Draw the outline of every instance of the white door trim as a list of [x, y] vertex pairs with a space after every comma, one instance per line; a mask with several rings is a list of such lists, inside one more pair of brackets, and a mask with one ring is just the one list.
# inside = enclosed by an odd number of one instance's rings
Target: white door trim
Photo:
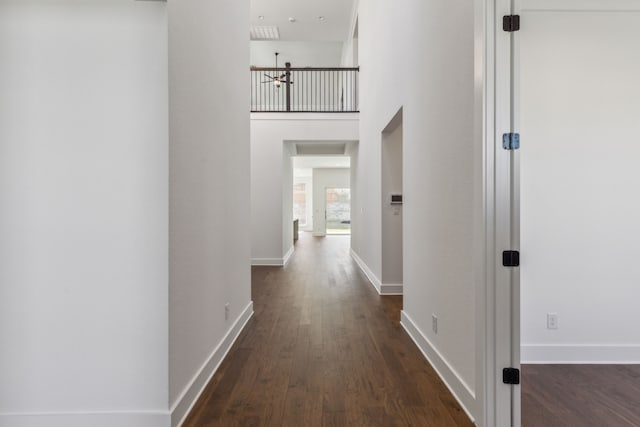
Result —
[[495, 360], [495, 319], [493, 315], [495, 302], [494, 257], [494, 248], [493, 239], [494, 231], [493, 154], [495, 119], [495, 4], [496, 0], [475, 0], [474, 33], [476, 42], [474, 52], [474, 73], [476, 77], [474, 87], [474, 112], [476, 117], [474, 131], [476, 138], [475, 144], [481, 151], [481, 173], [482, 184], [481, 193], [482, 211], [480, 221], [477, 225], [478, 233], [475, 237], [478, 247], [473, 251], [479, 255], [474, 265], [479, 275], [476, 287], [476, 410], [476, 424], [480, 427], [496, 426]]
[[[621, 12], [640, 13], [640, 3], [636, 0], [618, 0], [605, 2], [601, 0], [496, 0], [505, 3], [511, 3], [513, 14], [521, 15], [523, 19], [521, 23], [522, 31], [527, 31], [526, 14], [549, 12], [565, 13], [606, 12], [617, 13]], [[513, 44], [508, 54], [502, 49], [496, 48], [496, 64], [504, 64], [508, 60], [511, 65], [510, 76], [504, 79], [510, 81], [510, 115], [512, 131], [519, 132], [520, 126], [520, 33], [513, 33]], [[512, 247], [517, 250], [520, 248], [520, 162], [519, 151], [512, 153], [511, 164], [511, 173], [509, 178], [505, 175], [498, 177], [496, 165], [496, 181], [511, 182], [510, 209], [510, 239]], [[508, 341], [511, 351], [512, 366], [520, 368], [521, 354], [522, 350], [520, 332], [521, 325], [520, 312], [521, 303], [520, 296], [520, 272], [518, 267], [511, 272], [510, 283], [511, 295], [510, 336]], [[517, 427], [521, 425], [520, 386], [513, 387], [511, 399], [512, 426]], [[499, 120], [497, 116], [507, 118], [506, 108], [507, 102], [506, 91], [500, 96], [496, 88], [496, 124]], [[501, 336], [507, 332], [496, 330], [496, 367], [498, 369], [503, 346]], [[543, 352], [551, 346], [527, 346], [524, 350]], [[496, 294], [496, 316], [502, 316], [500, 308], [504, 302], [500, 303], [500, 296]], [[496, 210], [496, 224], [501, 224], [500, 213], [505, 207]], [[577, 354], [574, 348], [564, 347], [563, 351], [568, 354]], [[498, 71], [496, 75], [497, 88], [503, 85]], [[593, 347], [579, 345], [587, 355]], [[497, 406], [503, 400], [502, 396], [496, 394]], [[522, 135], [522, 143], [527, 145], [527, 135]], [[496, 39], [496, 46], [500, 46], [499, 35]], [[615, 355], [620, 353], [612, 351], [605, 354]], [[497, 287], [502, 286], [499, 278], [496, 282]], [[620, 346], [614, 346], [613, 350], [618, 350]], [[503, 425], [497, 421], [496, 426]], [[504, 285], [508, 285], [505, 279]]]
[[[518, 311], [513, 311], [515, 301], [519, 302], [519, 268], [502, 266], [502, 252], [506, 250], [519, 250], [519, 225], [513, 218], [518, 212], [518, 198], [516, 189], [518, 184], [518, 151], [503, 149], [502, 138], [503, 133], [517, 132], [517, 123], [513, 121], [514, 83], [512, 79], [514, 51], [511, 38], [517, 39], [517, 34], [502, 31], [502, 16], [515, 14], [515, 0], [486, 0], [485, 5], [485, 88], [483, 121], [484, 125], [484, 188], [485, 272], [484, 313], [485, 319], [483, 385], [484, 394], [478, 403], [484, 411], [485, 426], [516, 427], [520, 426], [519, 409], [520, 386], [502, 384], [502, 369], [508, 367], [519, 368], [519, 326]], [[518, 327], [514, 328], [514, 320]]]
[[[520, 268], [511, 268], [511, 366], [521, 370], [521, 339], [520, 302]], [[520, 33], [516, 32], [512, 34], [511, 47], [511, 56], [510, 60], [511, 68], [510, 76], [511, 88], [511, 100], [510, 107], [511, 127], [513, 132], [520, 132], [519, 108], [520, 104]], [[512, 249], [520, 251], [520, 150], [512, 151], [511, 166], [511, 231], [510, 236]], [[521, 426], [521, 385], [511, 386], [512, 426], [517, 427]], [[512, 0], [512, 14], [521, 16], [521, 0]]]

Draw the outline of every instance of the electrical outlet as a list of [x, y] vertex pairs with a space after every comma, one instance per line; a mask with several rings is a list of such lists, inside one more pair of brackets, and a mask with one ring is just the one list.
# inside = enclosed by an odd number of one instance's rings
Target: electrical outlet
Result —
[[432, 314], [432, 329], [435, 334], [439, 333], [438, 332], [438, 319], [436, 315], [434, 314]]
[[227, 303], [225, 305], [225, 320], [228, 320], [230, 313], [230, 305], [231, 304]]
[[558, 329], [558, 317], [557, 313], [547, 313], [547, 329]]

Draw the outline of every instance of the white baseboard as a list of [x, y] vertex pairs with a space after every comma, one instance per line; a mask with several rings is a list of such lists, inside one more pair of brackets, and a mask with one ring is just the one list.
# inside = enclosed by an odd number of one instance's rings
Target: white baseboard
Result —
[[140, 411], [142, 412], [107, 412], [57, 413], [32, 413], [0, 414], [0, 427], [84, 427], [88, 426], [95, 427], [170, 427], [170, 415], [168, 411], [148, 412]]
[[352, 257], [356, 262], [360, 268], [367, 277], [372, 286], [375, 288], [379, 295], [403, 295], [403, 284], [383, 284], [373, 272], [354, 250], [350, 248], [350, 253]]
[[251, 265], [254, 266], [283, 266], [284, 264], [284, 259], [282, 258], [252, 258], [251, 261]]
[[287, 253], [286, 253], [284, 257], [280, 258], [251, 258], [251, 266], [286, 266], [294, 252], [294, 247], [293, 244]]
[[403, 284], [388, 284], [382, 283], [381, 285], [380, 294], [383, 295], [403, 295]]
[[174, 403], [171, 408], [171, 427], [181, 426], [184, 421], [199, 397], [217, 370], [235, 341], [253, 314], [253, 302], [250, 302], [236, 320], [227, 333], [193, 378]]
[[281, 265], [285, 266], [287, 265], [290, 259], [294, 252], [294, 246], [292, 245], [283, 258], [283, 264]]
[[253, 304], [251, 301], [236, 320], [227, 333], [179, 397], [172, 407], [171, 411], [128, 411], [94, 412], [42, 413], [0, 413], [0, 427], [114, 427], [173, 427], [180, 426], [237, 338], [253, 314]]
[[523, 364], [640, 364], [640, 345], [521, 345], [521, 359]]
[[438, 374], [453, 395], [474, 423], [475, 419], [473, 412], [476, 407], [476, 400], [474, 392], [432, 344], [404, 310], [401, 313], [401, 324], [406, 331]]
[[359, 256], [353, 249], [350, 249], [350, 253], [352, 257], [366, 276], [371, 284], [376, 290], [381, 295], [381, 282], [373, 272], [367, 265]]

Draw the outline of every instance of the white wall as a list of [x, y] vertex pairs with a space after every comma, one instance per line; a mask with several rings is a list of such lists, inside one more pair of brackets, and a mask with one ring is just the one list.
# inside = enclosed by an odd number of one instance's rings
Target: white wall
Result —
[[359, 143], [357, 144], [353, 144], [348, 148], [347, 153], [350, 157], [350, 186], [351, 208], [351, 245], [352, 247], [354, 229], [358, 229], [359, 225], [353, 218], [358, 214], [355, 208], [361, 205], [358, 202], [358, 197], [356, 181], [358, 175], [358, 171], [357, 167], [358, 163], [359, 147]]
[[[247, 97], [238, 96], [238, 89], [246, 86], [249, 61], [247, 34], [249, 14], [249, 1], [169, 1], [170, 150], [170, 338], [170, 398], [174, 425], [181, 419], [251, 313], [250, 295], [249, 176], [249, 122]], [[230, 315], [225, 320], [225, 302], [230, 304]]]
[[313, 168], [313, 236], [326, 236], [326, 188], [350, 188], [350, 172], [349, 168]]
[[357, 64], [354, 64], [354, 47], [356, 42], [357, 44], [357, 39], [349, 39], [343, 43], [342, 47], [340, 63], [340, 67], [350, 67], [357, 66]]
[[[638, 195], [640, 147], [638, 143], [640, 104], [640, 54], [636, 46], [640, 36], [640, 17], [638, 13], [602, 11], [554, 12], [526, 12], [523, 18], [528, 30], [521, 35], [521, 129], [523, 137], [521, 152], [521, 209], [522, 359], [531, 362], [640, 362], [640, 312], [637, 307], [640, 296], [640, 240], [640, 199]], [[557, 313], [559, 322], [558, 330], [546, 329], [546, 313]], [[604, 9], [619, 2], [603, 2]]]
[[281, 190], [282, 198], [282, 252], [287, 259], [292, 254], [294, 244], [293, 235], [293, 196], [292, 192], [293, 186], [293, 163], [292, 154], [295, 150], [291, 144], [283, 144], [282, 157], [282, 186]]
[[299, 231], [313, 231], [313, 223], [312, 219], [313, 213], [313, 169], [309, 168], [296, 168], [295, 163], [295, 157], [294, 159], [294, 185], [299, 183], [301, 184], [305, 184], [305, 202], [306, 207], [305, 212], [307, 220], [306, 225], [299, 224]]
[[[251, 117], [251, 237], [252, 244], [251, 255], [253, 264], [281, 265], [288, 251], [283, 241], [283, 218], [286, 213], [283, 209], [283, 194], [292, 192], [290, 187], [285, 191], [283, 184], [284, 180], [283, 153], [285, 141], [342, 141], [358, 139], [358, 114], [353, 113], [337, 114], [309, 113], [253, 113]], [[291, 216], [291, 204], [285, 209]]]
[[0, 396], [0, 426], [162, 426], [168, 424], [167, 297], [168, 214], [167, 109], [167, 20], [165, 3], [118, 0], [71, 1], [3, 0], [0, 5], [0, 207]]
[[401, 113], [397, 123], [391, 123], [392, 128], [383, 132], [381, 144], [381, 158], [382, 200], [381, 207], [382, 211], [381, 224], [382, 229], [381, 233], [382, 243], [381, 278], [382, 284], [390, 284], [401, 285], [403, 281], [403, 269], [402, 242], [403, 226], [402, 205], [392, 205], [390, 194], [402, 194], [402, 124]]
[[354, 28], [354, 36], [345, 41], [342, 45], [342, 49], [340, 57], [340, 66], [345, 67], [357, 67], [359, 64], [358, 51], [358, 47], [357, 28]]
[[[474, 148], [474, 3], [462, 0], [440, 2], [429, 0], [401, 0], [397, 2], [369, 0], [360, 2], [358, 13], [359, 24], [360, 100], [360, 141], [357, 159], [356, 199], [352, 245], [355, 252], [377, 279], [381, 278], [381, 132], [397, 111], [403, 106], [403, 214], [404, 300], [403, 323], [468, 410], [475, 415], [480, 413], [476, 406], [476, 356], [475, 333], [476, 313], [474, 288], [484, 273], [474, 270], [475, 258], [483, 254], [473, 252], [482, 245], [474, 245], [474, 220], [482, 216], [482, 203], [481, 150]], [[438, 316], [439, 332], [432, 331], [432, 313]], [[398, 72], [399, 63], [402, 67], [401, 79]]]
[[250, 59], [251, 65], [265, 67], [271, 67], [275, 66], [275, 52], [279, 52], [278, 61], [278, 66], [283, 68], [286, 62], [291, 62], [292, 67], [336, 67], [340, 66], [342, 50], [342, 42], [298, 41], [250, 41], [250, 47], [251, 54]]

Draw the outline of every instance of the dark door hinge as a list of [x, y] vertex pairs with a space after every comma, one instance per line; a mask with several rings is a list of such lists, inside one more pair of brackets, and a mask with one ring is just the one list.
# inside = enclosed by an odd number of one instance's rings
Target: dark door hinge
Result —
[[520, 265], [519, 252], [520, 251], [507, 250], [509, 251], [503, 251], [503, 266], [508, 267], [517, 267]]
[[506, 150], [516, 150], [520, 148], [520, 134], [518, 133], [507, 133], [503, 134], [503, 148]]
[[506, 384], [511, 384], [515, 385], [520, 384], [520, 370], [515, 368], [504, 368], [503, 371], [503, 383]]
[[520, 29], [520, 16], [518, 15], [506, 15], [504, 16], [503, 17], [503, 30], [506, 32], [512, 32], [519, 31]]

